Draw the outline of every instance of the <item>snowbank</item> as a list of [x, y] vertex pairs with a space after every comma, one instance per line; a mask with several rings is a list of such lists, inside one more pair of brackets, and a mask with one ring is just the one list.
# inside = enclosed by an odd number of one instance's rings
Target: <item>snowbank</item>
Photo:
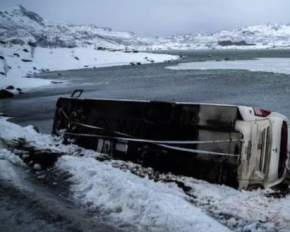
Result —
[[[114, 52], [110, 51], [100, 51], [93, 48], [50, 48], [36, 48], [32, 57], [29, 46], [19, 46], [15, 45], [10, 47], [1, 47], [0, 55], [4, 57], [6, 61], [0, 60], [0, 71], [4, 73], [4, 62], [6, 62], [6, 66], [10, 66], [12, 68], [8, 72], [7, 77], [0, 75], [0, 89], [5, 88], [9, 85], [11, 85], [22, 88], [33, 88], [45, 85], [50, 84], [50, 80], [39, 79], [33, 78], [33, 74], [41, 72], [54, 71], [75, 69], [99, 67], [104, 67], [122, 65], [127, 65], [133, 62], [139, 62], [143, 64], [149, 63], [153, 60], [156, 62], [162, 62], [169, 60], [177, 59], [179, 57], [176, 56], [160, 54], [140, 53], [127, 53], [118, 51]], [[21, 78], [29, 75], [30, 78]]]
[[5, 149], [0, 148], [0, 160], [4, 160], [7, 161], [12, 164], [19, 166], [23, 166], [25, 165], [21, 159], [17, 156], [11, 152]]
[[196, 200], [199, 206], [200, 207], [214, 215], [225, 215], [225, 218], [220, 221], [235, 231], [290, 231], [290, 221], [289, 217], [290, 211], [290, 197], [289, 195], [284, 198], [279, 199], [265, 196], [274, 191], [270, 189], [266, 190], [246, 191], [241, 191], [241, 192], [226, 186], [219, 186], [207, 183], [203, 181], [198, 181], [191, 178], [183, 178], [183, 179], [187, 185], [195, 189]]
[[[24, 139], [29, 142], [32, 146], [35, 146], [41, 149], [50, 149], [54, 151], [63, 152], [65, 152], [69, 154], [74, 154], [75, 151], [78, 150], [78, 147], [74, 145], [63, 145], [59, 139], [57, 138], [53, 138], [51, 135], [47, 134], [41, 134], [35, 131], [33, 127], [33, 126], [22, 127], [13, 123], [7, 121], [7, 118], [3, 117], [0, 116], [0, 140], [4, 141], [5, 143], [9, 143], [14, 140], [20, 138]], [[0, 148], [1, 150], [1, 145]]]
[[72, 189], [75, 199], [86, 205], [91, 209], [100, 211], [111, 218], [115, 224], [120, 226], [126, 222], [135, 225], [137, 230], [146, 231], [177, 231], [181, 232], [196, 231], [228, 231], [226, 228], [215, 221], [186, 200], [186, 195], [174, 185], [170, 186], [132, 175], [130, 172], [125, 172], [106, 164], [91, 158], [80, 158], [68, 156], [64, 156], [57, 162], [57, 167], [63, 170], [66, 170], [74, 176], [70, 179], [74, 183]]
[[171, 66], [167, 67], [168, 69], [179, 70], [192, 70], [196, 69], [196, 70], [219, 69], [226, 69], [243, 70], [247, 70], [255, 72], [269, 72], [286, 74], [290, 74], [290, 58], [260, 58], [253, 60], [247, 60], [225, 61], [215, 61], [197, 62], [181, 63], [176, 66]]
[[5, 181], [7, 181], [12, 184], [18, 187], [22, 188], [23, 186], [22, 182], [24, 177], [23, 176], [19, 176], [18, 167], [25, 167], [25, 165], [21, 159], [17, 156], [11, 152], [5, 149], [0, 149], [0, 180]]
[[[11, 139], [7, 138], [4, 139], [5, 135], [3, 131], [2, 130], [2, 125], [3, 125], [7, 124], [9, 128], [11, 125], [13, 128], [13, 124], [9, 123], [7, 123], [0, 115], [0, 180], [8, 181], [19, 186], [21, 186], [21, 178], [17, 175], [16, 166], [19, 167], [25, 167], [25, 165], [23, 161], [17, 156], [13, 153], [5, 149], [5, 141], [9, 141]], [[11, 124], [10, 126], [8, 125]]]

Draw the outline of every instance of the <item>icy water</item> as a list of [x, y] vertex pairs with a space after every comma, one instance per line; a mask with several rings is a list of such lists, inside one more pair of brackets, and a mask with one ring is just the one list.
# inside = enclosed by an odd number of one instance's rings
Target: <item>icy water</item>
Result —
[[[41, 132], [50, 133], [53, 119], [56, 100], [61, 96], [69, 96], [72, 91], [77, 88], [84, 89], [83, 97], [95, 98], [142, 99], [166, 101], [204, 102], [249, 105], [276, 111], [290, 117], [290, 75], [267, 72], [252, 72], [244, 70], [174, 70], [166, 69], [167, 66], [177, 65], [178, 63], [213, 60], [223, 60], [227, 58], [231, 60], [248, 60], [263, 57], [290, 58], [290, 50], [265, 50], [263, 51], [182, 51], [183, 58], [177, 61], [170, 63], [154, 64], [135, 66], [112, 67], [93, 69], [86, 69], [69, 71], [55, 72], [38, 75], [42, 78], [63, 80], [67, 83], [53, 85], [45, 89], [41, 89], [25, 94], [14, 99], [0, 102], [5, 113], [13, 117], [12, 121], [24, 125], [33, 124], [39, 128]], [[174, 52], [166, 51], [167, 54], [175, 54], [180, 55], [179, 51]]]

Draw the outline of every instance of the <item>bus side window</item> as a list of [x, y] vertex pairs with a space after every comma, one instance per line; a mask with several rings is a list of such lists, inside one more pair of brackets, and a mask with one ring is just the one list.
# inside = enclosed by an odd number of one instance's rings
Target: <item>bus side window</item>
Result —
[[280, 150], [279, 159], [278, 174], [278, 178], [280, 178], [283, 176], [284, 170], [286, 166], [286, 162], [288, 155], [287, 156], [288, 150], [288, 127], [286, 122], [284, 121], [282, 125], [281, 134]]
[[262, 141], [261, 146], [262, 146], [261, 149], [260, 156], [259, 169], [262, 173], [263, 171], [263, 169], [265, 157], [265, 150], [266, 142], [265, 144], [266, 138], [266, 129], [264, 129], [262, 133], [262, 139], [261, 143]]
[[270, 140], [271, 142], [270, 133], [270, 127], [267, 127], [266, 145], [265, 148], [266, 146], [265, 155], [265, 159], [264, 164], [263, 173], [266, 173], [267, 171], [267, 166], [269, 161], [270, 155], [270, 144], [271, 146]]
[[259, 169], [262, 173], [266, 174], [267, 170], [267, 166], [269, 161], [270, 151], [270, 140], [271, 142], [270, 133], [270, 127], [267, 127], [267, 128], [263, 130], [262, 135], [262, 144], [260, 156]]

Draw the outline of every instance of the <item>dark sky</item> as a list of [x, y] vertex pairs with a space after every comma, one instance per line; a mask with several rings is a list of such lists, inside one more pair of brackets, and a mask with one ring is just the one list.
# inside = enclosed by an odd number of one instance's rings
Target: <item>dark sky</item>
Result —
[[100, 26], [105, 26], [110, 27], [115, 30], [125, 30], [132, 31], [139, 35], [165, 35], [185, 33], [200, 31], [214, 32], [224, 29], [228, 29], [251, 25], [267, 23], [271, 22], [278, 23], [290, 23], [290, 0], [0, 0], [0, 9], [12, 7], [15, 5], [20, 4], [26, 8], [39, 14], [46, 19], [54, 21], [63, 21], [81, 24], [91, 23]]

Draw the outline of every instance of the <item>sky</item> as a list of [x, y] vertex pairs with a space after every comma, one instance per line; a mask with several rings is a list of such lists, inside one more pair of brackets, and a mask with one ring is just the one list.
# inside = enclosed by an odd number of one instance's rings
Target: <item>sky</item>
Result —
[[80, 24], [94, 24], [98, 26], [109, 27], [115, 30], [122, 30], [131, 31], [142, 36], [160, 36], [204, 31], [209, 32], [214, 32], [226, 29], [232, 29], [252, 25], [270, 23], [290, 23], [290, 0], [0, 0], [0, 9], [8, 8], [20, 4], [26, 8], [37, 13], [44, 18], [51, 21], [62, 21]]

